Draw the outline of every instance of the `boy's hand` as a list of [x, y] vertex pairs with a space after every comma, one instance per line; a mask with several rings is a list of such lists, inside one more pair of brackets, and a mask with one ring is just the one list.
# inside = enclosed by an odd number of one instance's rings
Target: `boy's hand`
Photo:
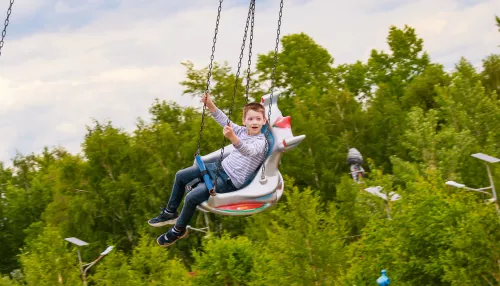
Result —
[[216, 111], [216, 107], [214, 103], [213, 103], [211, 98], [209, 94], [207, 93], [205, 93], [202, 98], [202, 101], [207, 107], [210, 111], [210, 112], [214, 112]]
[[237, 145], [239, 143], [239, 139], [234, 132], [231, 126], [228, 125], [224, 127], [223, 132], [224, 136], [230, 140], [235, 145]]

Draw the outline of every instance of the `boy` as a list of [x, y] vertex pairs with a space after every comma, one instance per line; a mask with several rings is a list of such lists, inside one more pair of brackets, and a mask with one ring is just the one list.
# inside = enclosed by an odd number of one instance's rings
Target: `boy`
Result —
[[[260, 132], [266, 122], [264, 106], [258, 103], [250, 103], [244, 106], [242, 122], [244, 126], [240, 126], [232, 122], [228, 125], [228, 118], [212, 101], [209, 95], [205, 94], [202, 99], [217, 123], [223, 127], [223, 135], [230, 140], [235, 148], [221, 163], [216, 189], [218, 193], [225, 193], [235, 191], [242, 186], [247, 179], [265, 160], [265, 148], [266, 140], [265, 135]], [[170, 246], [187, 234], [187, 224], [194, 214], [197, 206], [209, 198], [209, 191], [203, 182], [199, 184], [186, 195], [180, 217], [177, 213], [177, 209], [184, 195], [186, 185], [196, 178], [200, 178], [201, 174], [197, 166], [191, 166], [176, 173], [172, 191], [167, 207], [163, 209], [160, 215], [148, 221], [151, 226], [157, 227], [169, 224], [175, 224], [170, 230], [157, 238], [157, 243], [161, 246]], [[207, 163], [206, 168], [214, 182], [215, 180], [217, 163]]]

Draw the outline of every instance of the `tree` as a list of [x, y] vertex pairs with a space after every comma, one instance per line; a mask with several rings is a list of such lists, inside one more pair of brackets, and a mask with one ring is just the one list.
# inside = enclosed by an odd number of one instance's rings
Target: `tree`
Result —
[[387, 54], [382, 51], [372, 50], [371, 56], [368, 61], [368, 65], [370, 72], [370, 76], [372, 83], [376, 84], [385, 83], [391, 87], [398, 98], [402, 95], [402, 89], [416, 76], [423, 72], [425, 68], [429, 65], [430, 61], [429, 55], [423, 51], [423, 40], [417, 37], [416, 30], [406, 25], [403, 29], [399, 29], [395, 26], [391, 26], [387, 41], [391, 54]]
[[255, 269], [256, 278], [251, 285], [333, 285], [334, 278], [340, 273], [344, 259], [344, 242], [342, 238], [347, 234], [344, 228], [345, 222], [336, 215], [335, 206], [324, 202], [317, 193], [309, 188], [300, 190], [294, 186], [293, 180], [286, 178], [288, 186], [282, 200], [272, 211], [254, 217], [252, 224], [247, 228], [248, 236], [258, 243], [259, 254]]
[[193, 285], [251, 285], [251, 281], [255, 280], [253, 271], [258, 254], [257, 250], [246, 237], [242, 236], [232, 239], [226, 233], [221, 237], [210, 237], [202, 244], [202, 250], [192, 252], [195, 259], [193, 266], [194, 278]]
[[[278, 89], [282, 89], [284, 95], [296, 94], [299, 95], [308, 88], [315, 87], [319, 94], [323, 94], [330, 85], [332, 78], [332, 69], [333, 59], [326, 49], [315, 43], [313, 39], [303, 33], [281, 37], [282, 50], [278, 54], [275, 78], [275, 85]], [[258, 56], [257, 68], [260, 82], [265, 82], [270, 81], [274, 64], [274, 50], [266, 54]]]
[[[471, 64], [463, 59], [456, 65], [456, 70], [453, 74], [452, 83], [448, 88], [439, 88], [437, 100], [442, 120], [444, 125], [454, 129], [457, 133], [466, 132], [470, 132], [470, 139], [477, 142], [474, 146], [474, 152], [481, 152], [495, 154], [499, 151], [496, 142], [500, 139], [500, 135], [496, 126], [500, 123], [500, 103], [497, 98], [487, 95], [480, 81], [480, 77]], [[478, 185], [486, 179], [484, 172], [483, 166], [473, 158], [469, 157], [460, 163], [465, 166], [460, 173], [467, 184]]]
[[335, 85], [341, 88], [345, 89], [349, 91], [359, 100], [366, 100], [372, 97], [370, 84], [368, 76], [368, 66], [360, 61], [358, 61], [353, 64], [343, 64], [338, 66], [334, 68], [333, 74], [333, 78]]
[[[215, 62], [212, 69], [211, 85], [208, 90], [218, 108], [228, 113], [234, 97], [234, 109], [241, 110], [246, 102], [246, 84], [247, 74], [241, 69], [239, 79], [236, 78], [236, 74], [231, 73], [231, 69], [226, 62], [223, 66]], [[193, 97], [200, 97], [206, 91], [207, 83], [208, 67], [198, 70], [196, 70], [190, 61], [182, 63], [187, 69], [187, 80], [181, 82], [181, 85], [185, 87], [183, 94]], [[249, 85], [249, 102], [254, 101], [264, 94], [260, 89], [260, 83], [252, 79], [253, 73], [251, 73]]]
[[[47, 148], [38, 154], [17, 155], [11, 168], [0, 165], [0, 285], [38, 285], [81, 284], [76, 250], [62, 238], [74, 236], [90, 242], [82, 251], [83, 262], [94, 260], [107, 244], [116, 248], [89, 271], [89, 284], [106, 285], [224, 284], [232, 285], [373, 285], [381, 270], [386, 268], [393, 282], [399, 285], [494, 285], [500, 284], [500, 226], [494, 205], [484, 203], [487, 195], [451, 189], [443, 183], [453, 179], [473, 187], [485, 187], [489, 181], [482, 162], [469, 156], [477, 151], [499, 157], [500, 103], [496, 87], [498, 56], [490, 55], [483, 62], [484, 70], [480, 73], [465, 59], [459, 59], [453, 72], [445, 72], [441, 64], [431, 62], [414, 30], [406, 26], [402, 29], [391, 27], [388, 37], [389, 52], [373, 51], [370, 60], [332, 67], [333, 57], [304, 33], [283, 37], [277, 70], [277, 91], [285, 90], [278, 100], [283, 116], [291, 116], [293, 134], [306, 134], [306, 139], [292, 152], [284, 154], [279, 168], [285, 182], [283, 198], [272, 208], [247, 218], [209, 214], [211, 232], [207, 238], [196, 231], [167, 249], [156, 246], [155, 238], [166, 230], [147, 226], [147, 219], [157, 215], [168, 199], [174, 175], [179, 169], [192, 165], [199, 142], [202, 156], [226, 145], [219, 125], [207, 116], [203, 122], [203, 137], [200, 143], [201, 111], [197, 108], [184, 108], [174, 102], [156, 99], [149, 108], [149, 120], [138, 119], [136, 129], [128, 133], [109, 122], [94, 122], [88, 129], [82, 145], [83, 155], [71, 155], [61, 147]], [[226, 112], [231, 105], [235, 76], [228, 66], [215, 63], [211, 90], [219, 106]], [[250, 99], [257, 100], [266, 90], [273, 66], [274, 53], [260, 55], [250, 88]], [[188, 61], [184, 94], [196, 97], [205, 91], [207, 69], [196, 70]], [[352, 181], [346, 161], [347, 150], [353, 146], [363, 153], [365, 173], [361, 183]], [[383, 192], [395, 192], [401, 196], [400, 200], [387, 202], [365, 191], [369, 186], [381, 186]], [[238, 123], [240, 108], [246, 100], [243, 74], [238, 82], [234, 121]], [[198, 212], [190, 224], [196, 227], [204, 223], [202, 213]], [[497, 185], [500, 178], [499, 168], [492, 167], [492, 176]]]
[[365, 116], [361, 109], [361, 104], [347, 91], [342, 91], [332, 88], [319, 98], [315, 98], [318, 93], [313, 87], [311, 90], [293, 98], [293, 109], [289, 111], [293, 124], [293, 134], [306, 134], [306, 140], [298, 146], [296, 150], [283, 156], [283, 163], [280, 167], [281, 171], [296, 179], [297, 186], [303, 187], [312, 186], [321, 192], [327, 199], [335, 196], [335, 186], [340, 180], [341, 174], [345, 172], [345, 164], [338, 164], [332, 165], [331, 162], [345, 162], [349, 146], [357, 145], [366, 125]]
[[89, 277], [89, 281], [95, 282], [99, 285], [128, 285], [132, 286], [139, 285], [167, 285], [177, 283], [183, 285], [190, 285], [191, 279], [186, 268], [178, 259], [169, 259], [165, 253], [165, 249], [157, 246], [155, 240], [144, 232], [141, 232], [139, 242], [130, 256], [120, 251], [114, 251], [107, 255], [95, 268], [95, 273]]
[[165, 255], [165, 249], [157, 246], [154, 238], [142, 232], [138, 245], [134, 249], [132, 255], [130, 258], [130, 266], [140, 279], [142, 284], [153, 285], [168, 285], [173, 284], [190, 285], [191, 281], [191, 277], [188, 272], [182, 261], [171, 255]]
[[427, 169], [438, 169], [443, 175], [455, 178], [460, 178], [466, 162], [470, 161], [469, 158], [478, 143], [468, 130], [457, 130], [446, 126], [440, 127], [438, 124], [439, 118], [437, 110], [431, 110], [426, 114], [419, 108], [414, 108], [408, 115], [407, 120], [409, 124], [408, 128], [402, 138], [402, 144], [411, 160], [411, 162], [419, 164], [419, 169], [423, 171]]
[[496, 92], [496, 97], [500, 96], [500, 55], [491, 55], [484, 59], [483, 60], [483, 70], [481, 73], [481, 80], [483, 85], [488, 93]]
[[[394, 177], [405, 178], [407, 184], [399, 192], [403, 197], [392, 206], [392, 220], [376, 217], [370, 219], [361, 239], [349, 246], [349, 270], [339, 280], [339, 285], [371, 285], [379, 274], [380, 269], [387, 269], [391, 275], [391, 280], [403, 285], [459, 285], [465, 283], [472, 285], [495, 285], [491, 282], [498, 283], [499, 271], [497, 263], [499, 227], [498, 218], [493, 207], [482, 205], [476, 194], [464, 192], [452, 192], [447, 190], [438, 173], [430, 169], [416, 172], [403, 161], [394, 161], [395, 165], [401, 165], [394, 169]], [[486, 219], [487, 223], [478, 223], [480, 218]]]
[[137, 272], [134, 271], [128, 262], [128, 256], [122, 252], [118, 251], [115, 251], [107, 255], [107, 257], [100, 264], [96, 266], [96, 273], [88, 277], [88, 282], [94, 282], [99, 285], [108, 286], [116, 285], [131, 286], [138, 286], [143, 284]]
[[[417, 37], [415, 30], [405, 25], [403, 30], [391, 25], [387, 41], [391, 54], [380, 51], [373, 50], [367, 64], [369, 71], [370, 84], [375, 91], [371, 100], [367, 104], [367, 114], [365, 119], [367, 123], [367, 131], [364, 136], [366, 156], [373, 158], [378, 165], [386, 169], [390, 169], [389, 157], [393, 154], [399, 154], [397, 146], [405, 126], [405, 107], [402, 103], [405, 91], [414, 80], [426, 70], [430, 63], [429, 55], [423, 50], [423, 40]], [[425, 98], [415, 98], [415, 85], [406, 97], [407, 103], [421, 101], [426, 105], [432, 106], [432, 102]], [[429, 84], [424, 84], [425, 90], [423, 94], [427, 93]], [[436, 70], [430, 68], [429, 73]]]
[[29, 285], [56, 285], [60, 284], [69, 285], [77, 285], [81, 283], [81, 279], [76, 250], [68, 251], [67, 247], [67, 243], [60, 234], [56, 227], [50, 226], [44, 226], [40, 223], [35, 227], [39, 231], [38, 235], [33, 235], [29, 241], [20, 258], [23, 268], [25, 282]]
[[6, 276], [0, 276], [0, 286], [18, 286], [23, 284], [20, 284], [16, 281], [11, 279], [10, 277]]
[[0, 237], [6, 244], [2, 244], [2, 255], [0, 258], [0, 272], [4, 273], [8, 273], [19, 267], [19, 262], [16, 256], [23, 245], [27, 230], [30, 225], [39, 221], [48, 204], [52, 201], [52, 190], [58, 186], [54, 181], [54, 177], [57, 169], [56, 164], [57, 160], [65, 156], [65, 152], [58, 148], [51, 150], [45, 147], [41, 155], [32, 154], [28, 155], [17, 154], [13, 161], [13, 165], [12, 169], [0, 169], [1, 191], [0, 200], [1, 204], [0, 209], [2, 220], [0, 227], [2, 231]]
[[401, 102], [403, 109], [408, 111], [414, 107], [419, 107], [426, 111], [437, 107], [435, 99], [437, 95], [436, 87], [445, 87], [449, 85], [452, 79], [446, 74], [442, 65], [434, 64], [429, 64], [420, 75], [416, 76], [412, 82], [405, 88], [403, 97], [401, 98]]

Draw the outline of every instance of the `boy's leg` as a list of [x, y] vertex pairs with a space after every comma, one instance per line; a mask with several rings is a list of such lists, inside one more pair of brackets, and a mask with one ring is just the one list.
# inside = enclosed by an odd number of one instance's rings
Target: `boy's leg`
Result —
[[187, 194], [184, 200], [184, 205], [175, 225], [178, 229], [182, 229], [186, 228], [189, 222], [193, 216], [195, 212], [198, 205], [205, 201], [209, 199], [209, 193], [205, 183], [200, 183], [193, 189]]
[[185, 193], [185, 189], [186, 185], [196, 178], [198, 178], [202, 175], [197, 166], [193, 166], [186, 168], [177, 172], [175, 178], [172, 190], [172, 192], [167, 205], [167, 210], [170, 212], [176, 212], [183, 198]]
[[177, 240], [182, 238], [186, 236], [188, 231], [187, 226], [194, 214], [198, 205], [205, 201], [209, 198], [208, 190], [205, 183], [201, 183], [187, 194], [184, 200], [184, 205], [182, 209], [181, 213], [174, 225], [168, 232], [161, 235], [157, 238], [157, 243], [161, 246], [165, 247], [174, 244]]
[[[167, 233], [160, 235], [157, 239], [157, 243], [161, 246], [169, 246], [175, 243], [179, 239], [184, 238], [188, 231], [187, 226], [194, 214], [198, 205], [209, 199], [209, 193], [205, 183], [200, 183], [197, 187], [187, 194], [184, 200], [184, 205], [181, 213], [175, 224]], [[224, 193], [237, 190], [232, 184], [227, 182], [227, 175], [223, 174], [217, 179], [217, 192]], [[212, 165], [208, 165], [206, 169], [214, 167]], [[213, 184], [214, 180], [212, 180]]]
[[198, 166], [192, 166], [181, 170], [176, 173], [171, 195], [166, 208], [163, 208], [161, 213], [156, 217], [149, 220], [148, 223], [149, 225], [157, 227], [175, 223], [178, 217], [177, 210], [183, 198], [185, 191], [185, 186], [194, 179], [201, 176]]
[[[196, 210], [197, 206], [204, 202], [208, 200], [210, 195], [208, 189], [204, 183], [200, 183], [191, 191], [187, 194], [184, 200], [184, 205], [182, 211], [175, 224], [178, 229], [182, 229], [186, 228], [189, 222], [193, 216]], [[217, 178], [217, 184], [216, 191], [219, 193], [225, 193], [235, 191], [236, 189], [228, 180], [227, 174], [223, 173]], [[215, 164], [206, 163], [207, 169], [215, 168]], [[212, 183], [216, 183], [214, 179], [212, 179]]]

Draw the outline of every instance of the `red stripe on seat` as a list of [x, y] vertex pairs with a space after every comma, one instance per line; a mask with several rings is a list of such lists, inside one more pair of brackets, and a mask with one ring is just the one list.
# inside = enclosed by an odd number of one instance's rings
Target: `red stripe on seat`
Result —
[[249, 210], [258, 208], [262, 207], [265, 203], [240, 203], [238, 204], [232, 204], [219, 207], [217, 207], [217, 209], [226, 210], [232, 210], [236, 211], [243, 210]]

